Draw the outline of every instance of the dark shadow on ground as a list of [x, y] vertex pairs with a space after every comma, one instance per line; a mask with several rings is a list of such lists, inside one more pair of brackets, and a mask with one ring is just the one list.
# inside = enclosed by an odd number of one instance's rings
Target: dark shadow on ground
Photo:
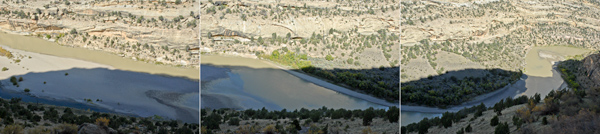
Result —
[[[146, 117], [157, 115], [190, 123], [198, 123], [198, 103], [193, 100], [198, 98], [192, 96], [199, 96], [199, 83], [185, 78], [151, 74], [119, 70], [112, 70], [104, 68], [83, 69], [81, 68], [71, 68], [73, 69], [44, 72], [35, 72], [14, 76], [18, 85], [14, 85], [10, 78], [0, 80], [2, 85], [2, 90], [0, 90], [0, 97], [7, 99], [15, 97], [23, 98], [23, 101], [44, 103], [52, 105], [66, 106], [86, 110], [88, 109], [100, 112], [108, 112], [134, 116]], [[19, 80], [22, 76], [23, 82]], [[29, 92], [24, 91], [28, 88]]]

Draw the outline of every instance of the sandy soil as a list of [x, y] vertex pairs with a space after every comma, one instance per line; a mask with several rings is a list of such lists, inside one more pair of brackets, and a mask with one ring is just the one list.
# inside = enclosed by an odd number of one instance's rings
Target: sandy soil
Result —
[[412, 80], [416, 80], [418, 79], [425, 78], [431, 75], [438, 75], [435, 69], [433, 69], [426, 59], [419, 57], [418, 58], [411, 60], [407, 63], [402, 65], [401, 66], [402, 69], [406, 71], [402, 72], [401, 71], [402, 75], [408, 76], [408, 78], [402, 78], [401, 81], [404, 82]]
[[[198, 82], [187, 79], [176, 77], [171, 77], [127, 71], [117, 70], [112, 66], [74, 59], [41, 54], [14, 49], [5, 46], [1, 46], [9, 51], [22, 61], [15, 63], [14, 58], [0, 57], [0, 66], [8, 68], [10, 70], [0, 72], [0, 81], [2, 85], [2, 89], [15, 91], [34, 96], [86, 103], [113, 110], [122, 113], [128, 113], [145, 117], [154, 115], [158, 115], [187, 122], [198, 122], [198, 106], [184, 105], [184, 101], [189, 101], [190, 94], [198, 94]], [[23, 81], [19, 82], [19, 87], [13, 85], [9, 80], [11, 76], [22, 77]], [[29, 93], [22, 92], [27, 88], [31, 90]], [[84, 99], [91, 99], [91, 102], [84, 101]], [[61, 51], [67, 53], [71, 51]]]

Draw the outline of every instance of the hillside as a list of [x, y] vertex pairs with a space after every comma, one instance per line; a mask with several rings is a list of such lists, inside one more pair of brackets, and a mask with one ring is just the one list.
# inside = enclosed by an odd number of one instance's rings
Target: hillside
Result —
[[255, 110], [251, 109], [243, 110], [219, 109], [202, 109], [201, 116], [202, 114], [202, 133], [285, 133], [377, 133], [399, 133], [398, 123], [399, 117], [399, 107], [389, 107], [389, 110], [369, 108], [364, 110], [356, 109], [358, 110], [335, 109], [323, 107], [319, 109], [308, 110], [303, 108], [299, 110], [289, 111], [285, 109], [278, 111], [269, 111], [264, 108]]
[[[478, 110], [465, 110], [463, 116], [450, 116], [455, 114], [446, 114], [440, 118], [425, 120], [402, 128], [402, 133], [415, 133], [419, 132], [438, 133], [598, 133], [599, 128], [596, 124], [600, 122], [599, 106], [600, 98], [600, 91], [596, 85], [599, 82], [597, 78], [599, 75], [593, 72], [600, 66], [600, 64], [591, 62], [600, 59], [600, 54], [595, 53], [587, 56], [577, 56], [558, 64], [562, 76], [570, 87], [563, 89], [551, 91], [545, 98], [533, 97], [519, 101], [521, 97], [514, 99], [506, 99], [487, 109], [482, 111], [480, 114]], [[495, 116], [499, 117], [496, 124], [507, 123], [509, 126], [497, 125], [492, 125]], [[451, 125], [444, 125], [445, 118], [449, 118], [454, 120], [445, 123]], [[466, 131], [469, 126], [471, 131]]]
[[[391, 74], [398, 74], [399, 58], [399, 45], [400, 23], [397, 15], [399, 7], [396, 0], [350, 1], [289, 1], [215, 0], [201, 1], [200, 4], [202, 16], [201, 21], [201, 53], [208, 55], [218, 55], [235, 56], [264, 59], [276, 62], [282, 66], [294, 69], [300, 69], [304, 72], [343, 86], [393, 102], [397, 101], [399, 76]], [[351, 69], [355, 71], [338, 71]]]
[[524, 59], [526, 54], [535, 46], [566, 46], [597, 50], [600, 39], [599, 23], [600, 17], [600, 4], [595, 0], [539, 1], [519, 1], [511, 0], [489, 1], [466, 1], [445, 0], [441, 1], [401, 1], [402, 14], [401, 49], [402, 82], [410, 81], [426, 77], [431, 75], [442, 74], [447, 71], [460, 70], [470, 68], [476, 69], [495, 68], [515, 71], [522, 70], [525, 66]]
[[64, 46], [85, 48], [92, 50], [98, 50], [107, 52], [137, 61], [187, 67], [198, 67], [198, 55], [197, 51], [199, 22], [198, 3], [193, 0], [145, 1], [107, 1], [101, 0], [41, 1], [23, 0], [21, 1], [3, 1], [0, 10], [0, 30], [8, 33], [32, 36], [52, 41]]

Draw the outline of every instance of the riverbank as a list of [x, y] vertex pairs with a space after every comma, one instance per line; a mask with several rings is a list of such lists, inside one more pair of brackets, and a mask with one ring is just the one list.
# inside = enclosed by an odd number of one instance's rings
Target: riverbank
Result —
[[169, 66], [152, 64], [125, 58], [116, 55], [101, 51], [89, 50], [89, 49], [61, 46], [53, 42], [52, 42], [38, 38], [4, 33], [5, 32], [0, 32], [0, 44], [11, 48], [30, 52], [62, 57], [72, 58], [95, 63], [107, 65], [117, 69], [128, 71], [140, 72], [153, 74], [187, 78], [188, 79], [199, 80], [199, 69], [173, 67]]
[[218, 56], [212, 55], [201, 55], [201, 64], [209, 64], [219, 66], [245, 66], [251, 68], [259, 69], [280, 70], [292, 75], [300, 79], [311, 83], [316, 85], [333, 91], [339, 93], [370, 102], [380, 105], [389, 107], [392, 106], [398, 106], [398, 104], [390, 103], [382, 99], [379, 99], [368, 95], [362, 94], [352, 90], [342, 87], [314, 77], [308, 75], [303, 73], [286, 68], [271, 62], [257, 59], [253, 59], [237, 57]]
[[[198, 82], [189, 79], [178, 77], [173, 77], [136, 72], [119, 70], [113, 66], [70, 58], [67, 58], [14, 49], [10, 47], [0, 45], [3, 48], [11, 52], [14, 58], [10, 58], [3, 56], [0, 57], [0, 67], [8, 69], [0, 73], [0, 82], [3, 90], [8, 90], [15, 94], [24, 94], [40, 98], [49, 98], [100, 107], [120, 113], [129, 114], [145, 117], [156, 115], [192, 123], [198, 123], [198, 104], [191, 103], [189, 98], [193, 98], [193, 94], [198, 95]], [[9, 78], [13, 76], [19, 79], [16, 86]], [[64, 53], [69, 53], [69, 51], [64, 51]]]
[[476, 97], [469, 101], [457, 106], [453, 106], [446, 109], [443, 109], [435, 107], [419, 106], [401, 105], [401, 111], [419, 112], [424, 113], [437, 113], [452, 112], [456, 112], [466, 107], [470, 107], [478, 105], [484, 103], [488, 107], [492, 106], [499, 101], [508, 97], [513, 97], [517, 94], [526, 90], [525, 85], [525, 81], [527, 76], [524, 75], [520, 80], [506, 86], [500, 89], [486, 94], [480, 95]]

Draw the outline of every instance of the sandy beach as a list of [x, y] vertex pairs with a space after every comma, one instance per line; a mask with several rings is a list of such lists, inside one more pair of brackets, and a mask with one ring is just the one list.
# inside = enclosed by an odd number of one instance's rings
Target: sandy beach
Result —
[[[15, 58], [9, 59], [5, 56], [0, 57], [0, 67], [5, 67], [9, 70], [0, 72], [0, 80], [2, 90], [9, 90], [21, 94], [26, 94], [43, 98], [53, 98], [59, 100], [76, 102], [105, 108], [116, 112], [136, 115], [144, 117], [156, 115], [162, 116], [171, 119], [177, 119], [186, 122], [198, 122], [198, 103], [188, 102], [194, 95], [198, 96], [198, 82], [186, 78], [178, 77], [174, 77], [122, 70], [109, 65], [80, 60], [79, 59], [67, 58], [14, 49], [6, 46], [0, 45], [3, 48], [9, 51], [20, 60], [17, 64]], [[19, 87], [14, 85], [9, 81], [11, 76], [18, 78], [22, 77], [24, 81], [18, 82]], [[23, 89], [29, 89], [30, 93], [25, 93]], [[90, 102], [85, 101], [84, 99], [90, 99]]]

